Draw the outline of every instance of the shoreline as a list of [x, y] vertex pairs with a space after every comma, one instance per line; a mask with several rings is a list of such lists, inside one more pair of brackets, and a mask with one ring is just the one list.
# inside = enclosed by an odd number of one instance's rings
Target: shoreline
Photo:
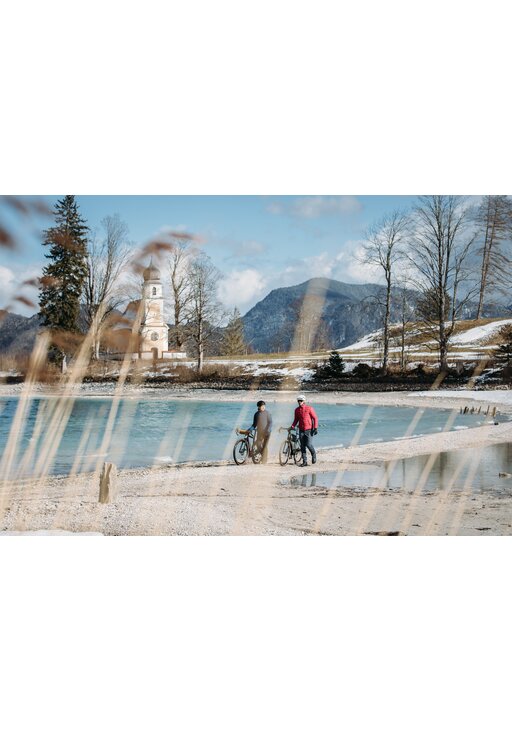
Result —
[[[98, 504], [98, 478], [92, 473], [69, 476], [50, 476], [41, 481], [29, 479], [8, 486], [4, 511], [0, 513], [0, 535], [15, 531], [64, 531], [118, 535], [287, 535], [323, 534], [350, 535], [390, 533], [426, 535], [439, 534], [512, 534], [512, 492], [499, 497], [456, 492], [428, 495], [417, 492], [380, 490], [362, 493], [346, 488], [332, 489], [290, 486], [291, 479], [332, 471], [340, 473], [407, 457], [464, 449], [478, 450], [486, 446], [512, 441], [512, 422], [507, 420], [496, 425], [492, 423], [467, 429], [424, 435], [419, 437], [338, 448], [319, 448], [319, 462], [306, 468], [289, 465], [281, 467], [273, 455], [267, 465], [247, 465], [239, 467], [228, 461], [185, 463], [168, 466], [122, 469], [118, 471], [119, 497], [113, 504]], [[480, 391], [462, 390], [448, 398], [446, 392], [382, 393], [304, 392], [312, 403], [351, 403], [426, 408], [459, 409], [463, 406], [495, 405], [501, 414], [512, 415], [512, 392], [508, 390]], [[231, 401], [250, 401], [267, 397], [269, 401], [294, 401], [296, 392], [261, 392], [220, 393]], [[219, 398], [219, 392], [186, 390], [177, 398], [211, 400]], [[114, 395], [87, 391], [72, 396], [102, 397]], [[122, 396], [147, 398], [147, 393], [130, 391]], [[157, 396], [166, 400], [176, 398], [174, 392]], [[29, 395], [55, 397], [60, 395], [36, 392]], [[0, 396], [7, 396], [0, 388]]]
[[[357, 404], [443, 408], [460, 408], [462, 399], [474, 406], [481, 406], [482, 402], [499, 408], [502, 413], [512, 414], [512, 389], [503, 388], [487, 389], [454, 389], [399, 391], [316, 391], [305, 388], [286, 390], [257, 389], [253, 390], [239, 389], [191, 388], [186, 386], [169, 389], [147, 386], [143, 387], [126, 385], [121, 389], [117, 390], [114, 384], [79, 384], [67, 393], [64, 390], [42, 384], [34, 384], [26, 395], [30, 398], [59, 398], [65, 396], [79, 398], [101, 398], [118, 396], [124, 398], [149, 398], [161, 401], [183, 400], [210, 401], [216, 400], [254, 402], [264, 397], [270, 402], [294, 402], [297, 393], [304, 393], [312, 402], [332, 404], [338, 402]], [[0, 398], [16, 397], [23, 393], [23, 384], [0, 384]]]

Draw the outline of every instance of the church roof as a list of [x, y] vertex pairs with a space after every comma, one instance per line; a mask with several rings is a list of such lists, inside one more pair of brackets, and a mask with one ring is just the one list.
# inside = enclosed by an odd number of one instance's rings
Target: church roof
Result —
[[143, 277], [144, 281], [155, 280], [161, 280], [161, 273], [159, 269], [152, 263], [152, 257], [148, 266], [144, 269], [143, 273]]

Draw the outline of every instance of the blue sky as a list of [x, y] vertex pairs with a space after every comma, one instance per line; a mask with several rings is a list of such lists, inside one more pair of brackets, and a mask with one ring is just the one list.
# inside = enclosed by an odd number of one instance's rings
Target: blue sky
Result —
[[[77, 196], [80, 209], [91, 229], [99, 229], [101, 220], [108, 215], [117, 214], [126, 222], [133, 247], [141, 246], [162, 231], [170, 229], [184, 230], [201, 238], [202, 246], [223, 275], [219, 285], [219, 294], [226, 307], [238, 306], [243, 313], [274, 288], [296, 284], [315, 276], [327, 276], [347, 282], [375, 281], [375, 275], [357, 262], [356, 255], [367, 227], [388, 212], [397, 208], [406, 209], [414, 203], [414, 196]], [[15, 214], [6, 212], [5, 205], [0, 208], [0, 215], [16, 233], [18, 244], [16, 251], [0, 250], [0, 308], [5, 306], [22, 280], [39, 274], [44, 263], [44, 249], [41, 245], [40, 231], [49, 224], [41, 217], [29, 223]], [[51, 207], [60, 196], [46, 196], [42, 199]], [[27, 313], [18, 303], [12, 310]]]

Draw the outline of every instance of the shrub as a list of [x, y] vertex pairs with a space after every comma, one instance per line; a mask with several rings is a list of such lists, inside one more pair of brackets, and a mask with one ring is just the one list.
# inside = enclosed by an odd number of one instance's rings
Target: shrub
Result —
[[355, 378], [368, 379], [374, 377], [379, 373], [379, 369], [375, 368], [364, 362], [360, 362], [353, 368], [352, 374]]
[[316, 379], [335, 379], [344, 376], [345, 368], [346, 366], [344, 361], [337, 351], [333, 350], [330, 355], [327, 363], [324, 363], [318, 366], [316, 370]]

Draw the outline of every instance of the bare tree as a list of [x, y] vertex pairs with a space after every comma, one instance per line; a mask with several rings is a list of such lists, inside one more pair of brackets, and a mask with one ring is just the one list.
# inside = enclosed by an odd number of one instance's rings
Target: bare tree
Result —
[[[469, 285], [471, 273], [467, 263], [476, 237], [475, 233], [468, 232], [470, 212], [465, 199], [457, 196], [437, 196], [420, 196], [415, 209], [415, 231], [408, 259], [415, 273], [414, 281], [428, 307], [423, 308], [422, 317], [426, 330], [432, 336], [439, 354], [441, 371], [445, 371], [447, 367], [449, 341], [453, 334], [456, 320], [473, 293]], [[464, 284], [465, 290], [460, 290]]]
[[173, 240], [173, 248], [170, 255], [169, 262], [169, 268], [171, 292], [173, 304], [174, 324], [173, 338], [178, 349], [182, 349], [186, 338], [185, 327], [185, 315], [192, 296], [192, 291], [190, 279], [190, 266], [193, 258], [197, 253], [190, 248], [190, 237]]
[[128, 262], [129, 256], [129, 247], [127, 242], [128, 232], [126, 224], [117, 215], [105, 217], [101, 222], [103, 234], [99, 241], [95, 236], [89, 244], [87, 263], [87, 274], [84, 289], [84, 310], [86, 325], [92, 335], [93, 358], [98, 360], [101, 336], [110, 315], [120, 304], [124, 298], [120, 288], [120, 277]]
[[230, 357], [237, 356], [246, 353], [247, 348], [245, 340], [243, 321], [239, 310], [236, 306], [232, 312], [231, 316], [224, 332], [224, 336], [221, 346], [223, 355]]
[[493, 286], [503, 293], [510, 287], [510, 279], [511, 258], [504, 249], [505, 240], [510, 240], [512, 232], [512, 202], [508, 196], [498, 195], [496, 196], [485, 196], [476, 212], [476, 221], [483, 241], [477, 253], [481, 256], [479, 293], [479, 300], [476, 316], [478, 320], [482, 315], [485, 295], [488, 288]]
[[400, 368], [402, 372], [406, 370], [407, 326], [415, 320], [416, 304], [414, 296], [408, 286], [408, 281], [406, 275], [402, 274], [395, 285], [395, 297], [398, 309], [399, 320], [398, 321], [399, 326], [397, 336], [395, 340], [400, 352]]
[[213, 265], [207, 255], [201, 254], [192, 260], [189, 265], [188, 271], [190, 294], [184, 313], [187, 323], [187, 331], [194, 343], [197, 360], [197, 369], [200, 374], [203, 368], [205, 347], [224, 316], [224, 311], [217, 297], [217, 289], [220, 273]]
[[392, 290], [395, 267], [403, 253], [403, 247], [409, 231], [409, 219], [407, 215], [399, 211], [395, 211], [370, 228], [366, 234], [366, 242], [363, 248], [362, 263], [374, 266], [380, 269], [385, 281], [385, 291], [383, 313], [383, 344], [382, 371], [387, 372], [389, 354], [389, 332]]

